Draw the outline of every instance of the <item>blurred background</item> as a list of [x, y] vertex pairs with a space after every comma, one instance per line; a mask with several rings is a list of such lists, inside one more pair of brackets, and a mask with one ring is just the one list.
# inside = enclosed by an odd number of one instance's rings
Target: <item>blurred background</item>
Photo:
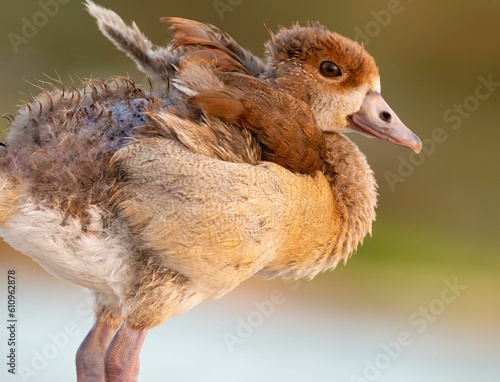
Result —
[[[346, 265], [308, 282], [292, 283], [251, 279], [219, 301], [208, 302], [152, 331], [142, 350], [141, 381], [322, 381], [459, 382], [500, 380], [500, 202], [500, 161], [498, 156], [500, 140], [500, 1], [406, 0], [361, 1], [289, 0], [144, 1], [132, 0], [125, 2], [103, 0], [99, 3], [116, 11], [128, 22], [134, 20], [153, 42], [164, 45], [170, 40], [167, 26], [160, 23], [159, 16], [181, 16], [215, 24], [259, 55], [267, 36], [264, 24], [273, 30], [279, 25], [289, 26], [293, 22], [317, 21], [342, 34], [362, 42], [380, 66], [384, 97], [405, 123], [425, 142], [419, 157], [402, 148], [377, 140], [352, 135], [366, 155], [379, 181], [379, 208], [372, 235]], [[28, 83], [47, 74], [70, 82], [70, 78], [130, 76], [143, 83], [145, 77], [101, 35], [80, 1], [61, 0], [3, 1], [0, 16], [0, 112], [14, 114], [24, 94], [40, 92]], [[5, 361], [0, 363], [1, 381], [75, 381], [73, 360], [76, 349], [93, 322], [87, 294], [78, 287], [53, 278], [32, 261], [0, 243], [0, 319], [7, 321], [6, 269], [16, 268], [18, 285], [18, 374], [9, 375]], [[0, 352], [4, 361], [7, 351], [7, 330], [0, 329]], [[5, 137], [8, 122], [0, 123], [0, 138]]]

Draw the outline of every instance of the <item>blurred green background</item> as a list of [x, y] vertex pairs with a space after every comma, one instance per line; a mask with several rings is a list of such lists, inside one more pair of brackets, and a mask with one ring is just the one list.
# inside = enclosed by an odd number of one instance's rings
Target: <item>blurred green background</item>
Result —
[[[362, 42], [378, 63], [381, 72], [383, 95], [402, 120], [427, 143], [418, 158], [405, 149], [377, 140], [351, 135], [367, 156], [379, 182], [379, 209], [372, 235], [346, 265], [293, 289], [279, 281], [250, 280], [221, 301], [206, 304], [158, 329], [158, 347], [145, 347], [144, 360], [154, 353], [164, 361], [143, 366], [143, 380], [158, 381], [155, 366], [175, 380], [190, 381], [201, 375], [207, 380], [353, 381], [357, 376], [366, 380], [395, 381], [500, 381], [500, 202], [500, 160], [498, 156], [500, 140], [500, 1], [412, 0], [357, 1], [293, 0], [148, 1], [130, 0], [126, 2], [103, 0], [99, 2], [117, 12], [127, 21], [134, 20], [153, 43], [164, 44], [170, 40], [167, 26], [158, 22], [161, 15], [186, 17], [215, 24], [259, 55], [267, 36], [264, 24], [273, 30], [279, 25], [289, 26], [293, 22], [319, 21], [333, 30]], [[0, 112], [14, 114], [22, 95], [39, 92], [30, 83], [46, 74], [68, 81], [70, 76], [107, 78], [112, 75], [129, 75], [142, 83], [145, 77], [101, 35], [79, 1], [59, 0], [57, 7], [43, 9], [42, 4], [54, 4], [54, 0], [33, 1], [3, 0], [0, 18]], [[46, 333], [59, 331], [72, 318], [82, 326], [82, 334], [72, 339], [60, 354], [31, 377], [9, 376], [10, 380], [50, 381], [61, 375], [75, 377], [71, 357], [90, 324], [89, 314], [79, 315], [74, 307], [87, 298], [78, 288], [48, 276], [39, 267], [0, 242], [1, 282], [6, 268], [17, 268], [21, 292], [19, 302], [22, 315], [20, 361], [29, 364], [49, 340]], [[223, 333], [238, 329], [238, 317], [246, 317], [256, 309], [254, 302], [266, 300], [274, 288], [286, 291], [286, 304], [278, 305], [235, 354], [228, 352]], [[378, 373], [366, 374], [367, 362], [384, 352], [382, 344], [394, 340], [403, 329], [411, 332], [415, 341]], [[439, 299], [448, 279], [466, 287], [454, 301], [443, 308], [434, 299]], [[420, 334], [409, 318], [422, 307], [430, 307], [437, 313]], [[431, 142], [439, 127], [447, 136], [443, 143]], [[27, 21], [38, 23], [37, 31], [22, 30]], [[0, 125], [2, 139], [7, 129], [7, 120]], [[193, 347], [201, 350], [199, 359], [193, 356]], [[316, 336], [311, 330], [316, 327], [325, 335]], [[172, 331], [185, 334], [172, 339]], [[175, 352], [177, 363], [168, 362]], [[2, 339], [0, 353], [7, 351]], [[1, 364], [1, 379], [7, 375]]]

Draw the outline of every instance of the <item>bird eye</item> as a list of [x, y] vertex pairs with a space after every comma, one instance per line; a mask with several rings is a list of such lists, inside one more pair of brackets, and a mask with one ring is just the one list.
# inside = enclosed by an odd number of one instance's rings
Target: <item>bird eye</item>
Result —
[[319, 68], [322, 75], [326, 77], [337, 77], [342, 75], [342, 73], [338, 65], [331, 61], [325, 61], [320, 64], [320, 68]]

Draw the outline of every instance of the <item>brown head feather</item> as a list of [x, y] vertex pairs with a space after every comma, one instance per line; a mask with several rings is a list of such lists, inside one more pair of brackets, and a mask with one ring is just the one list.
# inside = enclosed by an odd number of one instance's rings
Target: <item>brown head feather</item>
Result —
[[378, 69], [372, 56], [368, 54], [362, 46], [350, 39], [332, 31], [317, 22], [305, 27], [295, 25], [290, 28], [281, 28], [276, 35], [271, 34], [270, 39], [266, 46], [269, 64], [273, 66], [293, 61], [317, 68], [322, 61], [331, 60], [340, 66], [348, 77], [342, 83], [343, 88], [354, 88], [371, 80], [373, 76], [378, 76]]

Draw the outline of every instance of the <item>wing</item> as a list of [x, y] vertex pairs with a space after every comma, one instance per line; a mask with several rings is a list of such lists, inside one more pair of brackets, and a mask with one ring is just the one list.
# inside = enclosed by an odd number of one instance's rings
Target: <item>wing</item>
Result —
[[324, 135], [317, 125], [313, 114], [308, 106], [303, 102], [285, 93], [275, 89], [259, 79], [239, 73], [219, 73], [218, 77], [226, 86], [204, 90], [189, 99], [191, 104], [203, 110], [205, 114], [214, 116], [236, 124], [241, 124], [253, 132], [264, 146], [263, 151], [263, 159], [279, 164], [286, 168], [299, 173], [311, 174], [322, 168], [325, 151]]
[[253, 76], [258, 76], [266, 70], [266, 67], [262, 60], [240, 45], [230, 36], [216, 27], [212, 25], [178, 17], [164, 17], [161, 20], [170, 24], [174, 36], [173, 47], [186, 46], [195, 46], [210, 50], [214, 49], [222, 52], [242, 65], [249, 74]]
[[150, 77], [156, 82], [161, 82], [174, 76], [181, 57], [187, 55], [190, 50], [203, 51], [196, 54], [207, 56], [213, 50], [219, 57], [219, 62], [224, 55], [228, 58], [231, 65], [238, 65], [238, 71], [247, 71], [250, 75], [257, 76], [264, 72], [266, 68], [262, 60], [240, 45], [230, 36], [212, 25], [200, 23], [192, 20], [174, 17], [166, 17], [161, 20], [170, 23], [174, 36], [171, 46], [164, 48], [154, 46], [150, 40], [141, 32], [135, 23], [128, 25], [115, 12], [97, 5], [90, 0], [86, 0], [87, 10], [96, 20], [100, 30], [117, 48], [127, 54], [137, 65], [139, 69]]

